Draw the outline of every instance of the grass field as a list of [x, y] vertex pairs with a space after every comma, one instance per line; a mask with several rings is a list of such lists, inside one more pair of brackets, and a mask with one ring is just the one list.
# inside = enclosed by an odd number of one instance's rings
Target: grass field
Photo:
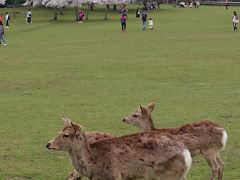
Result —
[[[51, 21], [53, 14], [52, 10], [40, 9], [33, 9], [33, 24], [25, 25], [25, 9], [18, 9], [19, 13], [16, 18], [12, 18], [11, 28], [6, 30], [7, 47], [0, 46], [0, 124], [0, 180], [22, 179], [49, 180], [63, 180], [72, 168], [68, 154], [64, 152], [50, 152], [44, 147], [48, 140], [54, 137], [63, 126], [60, 117], [65, 115], [84, 126], [87, 131], [102, 131], [120, 135], [137, 132], [136, 128], [124, 124], [120, 121], [138, 106], [153, 101], [158, 102], [153, 116], [156, 127], [172, 127], [204, 118], [210, 118], [221, 124], [227, 130], [229, 137], [226, 149], [222, 151], [221, 156], [225, 163], [225, 171], [224, 180], [240, 180], [240, 122], [240, 58], [239, 43], [240, 33], [232, 31], [231, 19], [232, 11], [240, 9], [235, 7], [226, 10], [222, 7], [211, 7], [203, 6], [198, 9], [182, 9], [163, 5], [160, 10], [149, 14], [154, 20], [154, 31], [141, 32], [141, 21], [135, 18], [134, 9], [129, 14], [127, 22], [127, 32], [121, 32], [118, 13], [110, 12], [108, 21], [102, 20], [104, 16], [104, 10], [96, 10], [89, 13], [89, 21], [82, 24], [74, 22], [74, 12], [70, 9], [64, 10], [64, 15], [59, 17], [59, 21]], [[188, 176], [188, 180], [205, 180], [210, 178], [210, 170], [203, 158], [197, 157]], [[0, 9], [2, 13], [7, 9]]]

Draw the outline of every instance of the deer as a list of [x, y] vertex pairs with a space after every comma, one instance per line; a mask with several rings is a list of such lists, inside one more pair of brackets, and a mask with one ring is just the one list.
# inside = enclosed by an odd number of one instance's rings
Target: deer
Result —
[[211, 169], [212, 174], [211, 175], [211, 180], [218, 178], [218, 180], [222, 180], [224, 168], [224, 164], [219, 155], [220, 150], [224, 149], [226, 145], [227, 139], [227, 133], [225, 129], [221, 127], [216, 123], [209, 120], [205, 119], [195, 122], [183, 125], [179, 127], [171, 128], [155, 128], [151, 115], [151, 114], [154, 109], [155, 105], [154, 101], [145, 107], [141, 106], [133, 111], [130, 115], [126, 116], [122, 121], [125, 123], [138, 127], [139, 131], [142, 132], [156, 131], [160, 132], [169, 133], [179, 138], [179, 140], [183, 142], [190, 152], [192, 157], [200, 153], [207, 162]]
[[[116, 137], [108, 133], [96, 132], [87, 132], [86, 134], [86, 138], [87, 137], [90, 144], [91, 144], [97, 141], [102, 139], [106, 139], [114, 137]], [[75, 169], [73, 170], [69, 173], [69, 174], [67, 179], [70, 180], [81, 180], [83, 176], [81, 173], [80, 173]]]
[[191, 166], [192, 161], [190, 153], [183, 143], [179, 142], [171, 135], [167, 133], [151, 132], [130, 134], [128, 135], [116, 137], [100, 140], [90, 144], [85, 132], [84, 131], [82, 126], [73, 122], [64, 116], [64, 128], [60, 131], [58, 135], [47, 143], [46, 148], [50, 150], [58, 150], [67, 151], [71, 158], [72, 164], [79, 173], [87, 177], [91, 180], [134, 180], [138, 179], [157, 180], [161, 179], [166, 180], [185, 180], [188, 172]]

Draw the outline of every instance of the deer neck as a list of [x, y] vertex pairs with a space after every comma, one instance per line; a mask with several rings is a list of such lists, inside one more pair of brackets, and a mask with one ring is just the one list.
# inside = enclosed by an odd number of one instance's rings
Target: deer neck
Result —
[[150, 116], [148, 117], [143, 121], [145, 122], [141, 125], [140, 129], [140, 132], [146, 132], [155, 130], [155, 128], [152, 120]]
[[77, 171], [84, 175], [88, 177], [90, 177], [92, 166], [90, 159], [91, 153], [90, 155], [90, 150], [89, 146], [88, 141], [85, 134], [84, 134], [80, 137], [82, 138], [81, 140], [78, 138], [74, 139], [72, 148], [69, 152], [71, 159], [73, 165]]

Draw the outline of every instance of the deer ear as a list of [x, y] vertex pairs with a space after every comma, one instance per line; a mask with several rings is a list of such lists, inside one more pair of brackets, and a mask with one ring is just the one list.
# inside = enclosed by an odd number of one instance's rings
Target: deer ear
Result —
[[148, 104], [146, 108], [150, 114], [154, 109], [156, 104], [154, 103], [156, 102], [152, 102]]
[[82, 133], [83, 129], [81, 126], [73, 122], [71, 122], [71, 125], [74, 130], [74, 131], [76, 135], [80, 135]]
[[63, 115], [62, 119], [65, 126], [67, 126], [71, 125], [71, 120], [68, 118], [64, 116]]
[[142, 106], [140, 104], [140, 108], [143, 116], [148, 116], [149, 113], [148, 113], [147, 109], [146, 109]]

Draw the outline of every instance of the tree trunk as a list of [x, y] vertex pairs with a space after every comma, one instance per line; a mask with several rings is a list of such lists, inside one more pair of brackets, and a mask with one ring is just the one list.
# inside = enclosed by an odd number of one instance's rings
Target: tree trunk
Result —
[[117, 11], [117, 5], [115, 3], [113, 6], [113, 10], [116, 11]]
[[108, 10], [108, 6], [106, 4], [105, 11], [105, 16], [104, 20], [107, 20]]
[[58, 14], [63, 15], [63, 7], [60, 8], [60, 13]]
[[79, 9], [77, 5], [75, 8], [76, 21], [80, 20], [79, 19]]
[[57, 20], [58, 18], [58, 11], [57, 7], [54, 7], [54, 16], [53, 20]]
[[88, 17], [90, 8], [90, 4], [88, 2], [87, 4], [86, 16], [86, 20], [88, 20]]
[[16, 0], [14, 0], [14, 11], [13, 16], [16, 17]]

